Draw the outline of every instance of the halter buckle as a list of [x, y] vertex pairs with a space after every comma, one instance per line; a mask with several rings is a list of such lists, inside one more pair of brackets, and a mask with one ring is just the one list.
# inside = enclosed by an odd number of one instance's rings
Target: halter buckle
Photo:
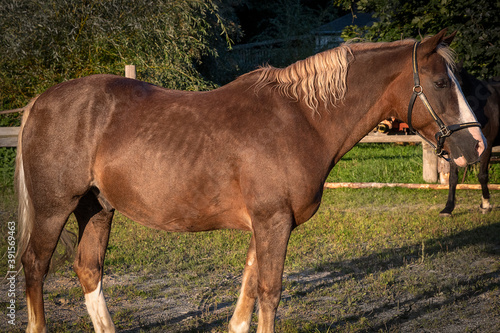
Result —
[[452, 133], [452, 131], [447, 127], [445, 126], [440, 128], [441, 137], [449, 137]]
[[417, 95], [419, 95], [423, 93], [423, 89], [421, 85], [415, 85], [413, 88], [413, 92]]

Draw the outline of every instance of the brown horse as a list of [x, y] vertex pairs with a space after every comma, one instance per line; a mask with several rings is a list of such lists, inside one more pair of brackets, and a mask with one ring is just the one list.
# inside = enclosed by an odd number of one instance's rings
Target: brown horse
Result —
[[[52, 255], [69, 215], [74, 213], [79, 224], [79, 241], [74, 267], [84, 290], [86, 305], [96, 332], [113, 332], [114, 328], [102, 291], [103, 262], [115, 209], [143, 225], [166, 231], [201, 231], [225, 228], [248, 230], [252, 235], [242, 281], [241, 291], [229, 328], [230, 332], [248, 332], [255, 301], [259, 303], [258, 332], [273, 332], [275, 315], [281, 295], [282, 275], [288, 240], [292, 230], [309, 219], [319, 207], [325, 179], [337, 161], [382, 120], [392, 116], [407, 121], [406, 108], [411, 97], [412, 126], [430, 141], [442, 146], [458, 165], [476, 162], [486, 146], [479, 128], [465, 124], [463, 130], [456, 131], [455, 124], [476, 122], [450, 71], [450, 37], [445, 38], [445, 30], [419, 43], [411, 40], [387, 43], [345, 45], [316, 55], [282, 69], [267, 67], [249, 73], [224, 86], [209, 92], [171, 91], [142, 82], [110, 75], [97, 75], [65, 82], [49, 89], [30, 104], [25, 110], [18, 148], [17, 181], [20, 205], [20, 251], [25, 273], [29, 333], [46, 331], [42, 288]], [[442, 129], [440, 122], [451, 126]], [[419, 95], [423, 102], [414, 100]]]
[[[482, 197], [480, 208], [484, 214], [492, 209], [490, 202], [490, 193], [488, 187], [488, 179], [489, 181], [488, 169], [492, 152], [492, 147], [500, 145], [500, 80], [492, 80], [486, 81], [480, 80], [468, 73], [465, 69], [461, 68], [458, 77], [463, 93], [467, 100], [479, 123], [481, 123], [483, 133], [487, 142], [487, 147], [481, 157], [478, 178], [481, 185]], [[450, 163], [450, 173], [448, 198], [444, 209], [440, 212], [440, 216], [446, 217], [451, 216], [455, 206], [455, 195], [458, 182], [458, 166], [454, 163]]]

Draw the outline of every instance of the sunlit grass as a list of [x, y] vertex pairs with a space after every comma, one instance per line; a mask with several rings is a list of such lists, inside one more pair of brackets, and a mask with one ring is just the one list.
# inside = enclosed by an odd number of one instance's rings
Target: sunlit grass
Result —
[[[343, 157], [332, 170], [327, 180], [329, 182], [373, 182], [396, 183], [424, 183], [422, 175], [422, 149], [421, 145], [409, 144], [404, 145], [394, 144], [390, 144], [369, 143], [367, 144], [358, 144]], [[467, 168], [465, 179], [463, 179], [465, 168], [459, 169], [459, 182], [470, 184], [478, 183], [477, 176], [479, 172], [479, 164], [475, 164]], [[500, 163], [492, 163], [489, 167], [489, 175], [490, 183], [496, 184], [500, 184]]]

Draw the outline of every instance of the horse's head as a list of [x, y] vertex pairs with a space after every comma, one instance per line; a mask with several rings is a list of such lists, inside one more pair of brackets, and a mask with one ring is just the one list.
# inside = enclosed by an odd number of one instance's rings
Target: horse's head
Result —
[[411, 98], [407, 116], [407, 121], [411, 128], [422, 136], [436, 148], [436, 153], [442, 156], [448, 157], [461, 167], [476, 162], [486, 147], [486, 142], [475, 117], [462, 92], [459, 84], [451, 68], [453, 64], [449, 46], [454, 36], [445, 37], [446, 30], [443, 30], [435, 36], [425, 39], [420, 43], [415, 43], [412, 52], [412, 67], [413, 77], [407, 76], [409, 91]]

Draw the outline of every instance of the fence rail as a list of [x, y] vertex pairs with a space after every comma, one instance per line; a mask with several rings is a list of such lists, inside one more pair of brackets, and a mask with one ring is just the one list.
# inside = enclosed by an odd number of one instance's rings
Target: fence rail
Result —
[[17, 138], [19, 131], [19, 127], [0, 127], [0, 147], [16, 147], [17, 145]]

